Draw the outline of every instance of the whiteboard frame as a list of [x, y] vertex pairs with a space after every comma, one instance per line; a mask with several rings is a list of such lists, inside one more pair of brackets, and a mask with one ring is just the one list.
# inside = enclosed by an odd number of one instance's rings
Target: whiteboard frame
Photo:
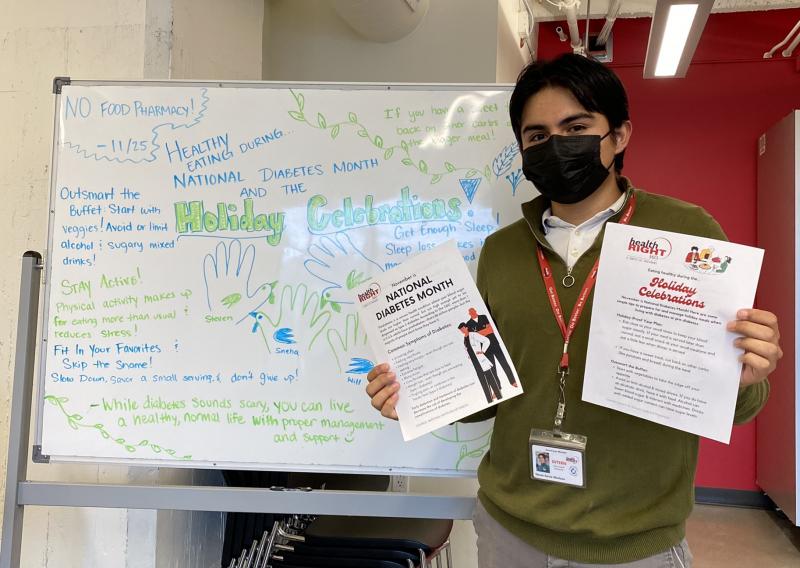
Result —
[[476, 497], [381, 492], [369, 491], [285, 490], [281, 488], [244, 488], [173, 485], [146, 486], [138, 485], [49, 482], [28, 481], [28, 450], [32, 405], [32, 390], [36, 377], [35, 358], [41, 271], [43, 267], [40, 254], [29, 250], [23, 255], [15, 362], [10, 410], [6, 479], [7, 483], [4, 502], [0, 568], [16, 568], [21, 564], [25, 506], [54, 506], [196, 511], [305, 514], [446, 519], [471, 519], [476, 503]]
[[[166, 80], [74, 80], [70, 78], [57, 78], [53, 85], [66, 86], [155, 86], [195, 88], [199, 87], [230, 88], [285, 89], [298, 88], [328, 90], [355, 90], [472, 91], [512, 91], [515, 85], [508, 83], [405, 83], [345, 82], [224, 81]], [[255, 462], [194, 461], [103, 458], [80, 456], [34, 456], [34, 461], [66, 463], [96, 463], [148, 467], [163, 467], [197, 469], [201, 468], [243, 470], [262, 470], [296, 472], [331, 472], [357, 474], [398, 475], [475, 478], [478, 470], [457, 470], [393, 467], [304, 464], [266, 464]], [[41, 448], [43, 433], [44, 397], [46, 376], [47, 348], [52, 267], [50, 253], [53, 249], [56, 184], [56, 177], [58, 170], [58, 142], [60, 134], [59, 111], [61, 107], [61, 89], [54, 90], [55, 100], [50, 192], [48, 207], [48, 229], [42, 278], [44, 289], [40, 323], [41, 337], [39, 344], [39, 366], [36, 395], [35, 445]]]

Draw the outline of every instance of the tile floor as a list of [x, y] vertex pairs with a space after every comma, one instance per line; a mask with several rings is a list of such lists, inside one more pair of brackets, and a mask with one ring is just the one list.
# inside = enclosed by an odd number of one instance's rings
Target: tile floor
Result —
[[694, 557], [694, 568], [800, 568], [800, 528], [796, 527], [782, 514], [766, 510], [704, 505], [696, 505], [687, 525], [687, 535]]

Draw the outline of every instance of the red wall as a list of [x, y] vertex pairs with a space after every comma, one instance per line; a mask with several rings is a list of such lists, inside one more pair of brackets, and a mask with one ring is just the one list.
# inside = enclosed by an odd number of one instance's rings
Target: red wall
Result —
[[[629, 96], [633, 138], [626, 152], [625, 173], [636, 186], [652, 192], [669, 195], [701, 205], [718, 220], [732, 241], [754, 245], [756, 240], [756, 162], [758, 137], [772, 125], [800, 105], [800, 46], [789, 60], [779, 55], [766, 61], [761, 55], [783, 39], [800, 17], [800, 8], [765, 12], [711, 14], [686, 77], [681, 79], [643, 79], [642, 75], [651, 19], [617, 19], [613, 34], [613, 61], [610, 65], [623, 81]], [[730, 446], [703, 439], [696, 482], [698, 486], [734, 489], [755, 490], [755, 423], [735, 428]], [[569, 50], [569, 44], [560, 42], [554, 29], [563, 23], [547, 23], [540, 26], [539, 58], [546, 59]], [[590, 29], [594, 34], [602, 25], [602, 20], [595, 20]], [[585, 20], [580, 22], [581, 35], [585, 32]]]

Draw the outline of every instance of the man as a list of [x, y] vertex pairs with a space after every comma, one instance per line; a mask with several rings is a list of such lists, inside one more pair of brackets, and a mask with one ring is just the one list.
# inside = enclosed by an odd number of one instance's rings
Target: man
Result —
[[502, 398], [499, 380], [494, 370], [494, 366], [485, 353], [490, 348], [490, 341], [485, 337], [469, 330], [469, 326], [465, 323], [461, 323], [458, 328], [464, 336], [464, 346], [473, 365], [486, 398], [487, 404]]
[[[471, 318], [466, 322], [471, 332], [476, 332], [487, 338], [490, 342], [490, 347], [485, 353], [495, 367], [495, 373], [498, 362], [503, 370], [509, 383], [514, 387], [518, 387], [513, 374], [498, 341], [490, 322], [486, 315], [479, 315], [474, 307], [467, 310]], [[498, 376], [498, 385], [499, 383], [499, 374]]]
[[545, 452], [541, 452], [537, 454], [537, 458], [536, 471], [544, 473], [549, 473], [550, 469], [548, 461], [548, 456]]
[[[588, 439], [583, 458], [586, 472], [585, 489], [532, 478], [529, 437], [535, 430], [554, 429], [554, 409], [561, 400], [556, 368], [565, 342], [546, 294], [541, 259], [549, 263], [566, 320], [601, 249], [604, 223], [626, 220], [635, 225], [724, 240], [725, 236], [717, 223], [702, 208], [636, 189], [620, 173], [632, 130], [625, 91], [617, 76], [600, 64], [580, 56], [566, 55], [552, 61], [531, 63], [520, 75], [510, 101], [510, 119], [522, 153], [523, 170], [542, 195], [523, 205], [523, 219], [492, 234], [483, 245], [476, 281], [523, 383], [524, 394], [469, 418], [475, 420], [496, 416], [490, 449], [479, 466], [479, 501], [475, 515], [480, 568], [621, 566], [643, 568], [691, 566], [691, 555], [684, 539], [685, 522], [693, 506], [693, 481], [697, 460], [697, 436], [581, 401], [592, 297], [590, 297], [569, 343], [569, 373], [563, 386], [565, 407], [563, 431], [585, 435]], [[743, 308], [726, 328], [739, 336], [734, 344], [742, 349], [740, 383], [734, 422], [751, 420], [765, 404], [768, 394], [767, 377], [782, 355], [777, 321], [773, 313]], [[396, 418], [399, 385], [387, 364], [381, 364], [369, 373], [367, 389], [373, 405], [386, 417]]]

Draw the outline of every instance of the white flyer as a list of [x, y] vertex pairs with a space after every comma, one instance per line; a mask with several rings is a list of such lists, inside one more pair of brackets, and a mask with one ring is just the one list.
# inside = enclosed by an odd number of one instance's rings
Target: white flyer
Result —
[[610, 223], [606, 226], [594, 296], [582, 400], [725, 443], [729, 443], [740, 378], [742, 350], [733, 345], [737, 335], [726, 330], [726, 323], [735, 320], [738, 309], [752, 307], [763, 257], [763, 250], [718, 240], [627, 225]]
[[408, 441], [522, 393], [517, 373], [459, 250], [453, 241], [448, 241], [429, 251], [418, 255], [356, 289], [356, 302], [372, 348], [378, 361], [388, 361], [401, 386], [397, 411], [403, 439]]

